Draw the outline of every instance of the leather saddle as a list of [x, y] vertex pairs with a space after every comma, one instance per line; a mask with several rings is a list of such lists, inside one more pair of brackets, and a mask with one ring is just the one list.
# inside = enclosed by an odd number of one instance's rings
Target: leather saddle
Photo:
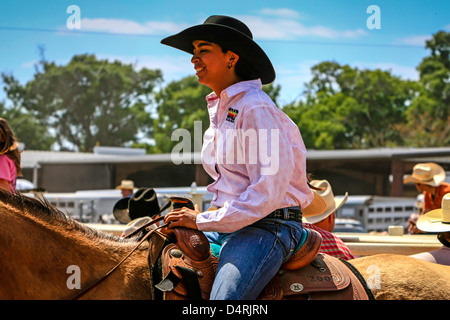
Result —
[[[318, 253], [323, 239], [320, 234], [314, 230], [305, 228], [296, 250], [289, 261], [285, 263], [261, 293], [258, 299], [263, 300], [302, 299], [351, 300], [366, 300], [374, 298], [359, 273], [349, 263], [331, 256]], [[154, 297], [169, 300], [182, 300], [209, 299], [210, 294], [215, 275], [218, 260], [212, 253], [210, 245], [205, 235], [201, 231], [184, 228], [174, 228], [161, 232], [155, 232], [150, 240], [149, 253], [149, 265], [155, 285], [154, 292]]]

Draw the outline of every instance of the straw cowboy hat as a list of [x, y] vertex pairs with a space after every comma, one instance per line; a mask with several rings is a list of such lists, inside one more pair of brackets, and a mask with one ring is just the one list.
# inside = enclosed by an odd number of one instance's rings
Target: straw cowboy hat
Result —
[[443, 198], [440, 209], [432, 210], [423, 215], [418, 219], [417, 224], [417, 228], [423, 231], [428, 232], [450, 232], [450, 193], [446, 193]]
[[132, 197], [120, 199], [113, 207], [113, 215], [119, 222], [127, 224], [136, 219], [148, 216], [153, 217], [163, 212], [171, 207], [172, 203], [169, 197], [162, 195], [158, 196], [153, 188], [140, 188]]
[[326, 203], [326, 208], [324, 212], [318, 215], [310, 216], [305, 216], [305, 222], [314, 224], [326, 218], [331, 214], [338, 209], [347, 201], [348, 197], [348, 192], [345, 193], [344, 198], [340, 199], [336, 199], [333, 194], [331, 186], [327, 180], [314, 180], [309, 183], [313, 186], [322, 189], [316, 191]]
[[301, 209], [302, 211], [302, 217], [311, 217], [323, 214], [326, 210], [327, 209], [327, 205], [325, 199], [314, 190], [313, 191], [314, 197], [310, 204], [306, 207]]
[[134, 182], [131, 180], [122, 180], [120, 185], [117, 186], [116, 189], [127, 190], [134, 190]]
[[259, 77], [264, 85], [275, 81], [275, 72], [271, 62], [260, 46], [253, 40], [253, 36], [249, 28], [243, 22], [231, 17], [219, 15], [214, 15], [207, 18], [203, 24], [194, 26], [186, 29], [177, 34], [164, 38], [161, 43], [192, 54], [194, 49], [193, 41], [198, 40], [202, 40], [215, 43], [235, 53], [248, 64]]
[[446, 174], [443, 168], [437, 164], [433, 163], [419, 163], [414, 166], [412, 175], [407, 175], [404, 179], [404, 183], [414, 183], [425, 184], [433, 187], [437, 187], [441, 185], [441, 183], [446, 179]]

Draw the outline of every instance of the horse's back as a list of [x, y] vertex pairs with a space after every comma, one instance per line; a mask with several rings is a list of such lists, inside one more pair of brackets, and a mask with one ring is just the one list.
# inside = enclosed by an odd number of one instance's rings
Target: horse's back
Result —
[[376, 299], [387, 300], [412, 300], [416, 299], [425, 300], [450, 300], [450, 266], [436, 264], [402, 255], [381, 254], [352, 260], [348, 261], [355, 266], [366, 280]]

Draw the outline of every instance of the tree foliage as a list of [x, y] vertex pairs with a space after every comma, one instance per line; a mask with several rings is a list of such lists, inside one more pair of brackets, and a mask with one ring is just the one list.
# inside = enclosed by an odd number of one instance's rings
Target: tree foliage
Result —
[[54, 139], [60, 150], [67, 147], [82, 151], [91, 151], [96, 144], [111, 146], [120, 146], [130, 142], [136, 141], [136, 135], [144, 124], [149, 122], [149, 113], [145, 110], [151, 101], [151, 96], [156, 85], [162, 81], [162, 76], [160, 70], [149, 70], [144, 68], [140, 71], [135, 71], [132, 65], [127, 65], [117, 61], [98, 60], [94, 55], [78, 55], [73, 57], [67, 65], [59, 66], [52, 62], [40, 61], [42, 70], [38, 70], [31, 81], [22, 87], [11, 77], [3, 77], [9, 95], [14, 91], [17, 96], [15, 101], [31, 115], [55, 134]]
[[7, 108], [4, 102], [0, 102], [0, 116], [8, 121], [15, 135], [19, 142], [25, 143], [25, 147], [28, 149], [37, 150], [49, 150], [54, 142], [52, 135], [46, 130], [45, 126], [43, 126], [31, 115], [18, 108], [14, 107]]
[[306, 143], [310, 148], [325, 149], [367, 148], [392, 146], [401, 143], [401, 138], [395, 126], [405, 121], [404, 114], [408, 104], [417, 90], [415, 82], [402, 80], [398, 77], [392, 75], [389, 71], [375, 70], [362, 70], [330, 61], [326, 61], [312, 67], [312, 79], [307, 85], [306, 100], [286, 106], [285, 110], [300, 127]]
[[[143, 69], [137, 71], [134, 66], [117, 61], [98, 60], [94, 55], [75, 55], [67, 65], [61, 65], [41, 59], [32, 80], [22, 85], [10, 74], [1, 74], [8, 103], [0, 101], [0, 116], [7, 118], [20, 141], [24, 142], [28, 149], [71, 149], [79, 151], [90, 151], [97, 144], [108, 146], [131, 146], [145, 147], [151, 153], [169, 153], [179, 141], [172, 141], [172, 133], [179, 129], [186, 129], [192, 138], [191, 146], [195, 146], [194, 137], [202, 137], [209, 124], [209, 117], [206, 106], [205, 96], [210, 93], [210, 89], [200, 84], [194, 75], [162, 85], [162, 71]], [[303, 99], [281, 107], [299, 126], [307, 148], [316, 149], [346, 149], [400, 146], [427, 147], [450, 146], [450, 32], [440, 31], [424, 44], [431, 53], [416, 66], [421, 78], [417, 81], [404, 80], [394, 75], [388, 70], [372, 70], [356, 68], [333, 61], [325, 61], [311, 67], [312, 78], [306, 85]], [[262, 87], [276, 103], [281, 89], [279, 85], [270, 85]], [[194, 132], [195, 121], [201, 122], [201, 132]]]
[[399, 128], [403, 135], [405, 140], [405, 144], [417, 147], [437, 147], [450, 145], [450, 56], [450, 32], [438, 31], [430, 40], [426, 41], [426, 48], [430, 49], [431, 55], [424, 58], [417, 67], [420, 77], [420, 93], [412, 100], [411, 105], [406, 112], [406, 117], [407, 121], [405, 125], [400, 125]]

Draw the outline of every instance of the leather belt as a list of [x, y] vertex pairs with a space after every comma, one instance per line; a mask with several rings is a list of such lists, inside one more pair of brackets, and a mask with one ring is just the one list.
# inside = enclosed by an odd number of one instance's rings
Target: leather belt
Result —
[[[293, 207], [289, 207], [278, 209], [274, 211], [265, 217], [266, 218], [276, 219], [289, 220], [293, 221], [302, 222], [302, 212], [300, 207], [299, 206], [295, 206]], [[213, 206], [208, 209], [208, 211], [217, 210], [221, 208], [219, 207], [213, 207]]]
[[278, 209], [269, 214], [266, 218], [277, 219], [288, 220], [293, 221], [302, 222], [302, 212], [300, 207], [296, 206], [294, 207], [289, 207]]

